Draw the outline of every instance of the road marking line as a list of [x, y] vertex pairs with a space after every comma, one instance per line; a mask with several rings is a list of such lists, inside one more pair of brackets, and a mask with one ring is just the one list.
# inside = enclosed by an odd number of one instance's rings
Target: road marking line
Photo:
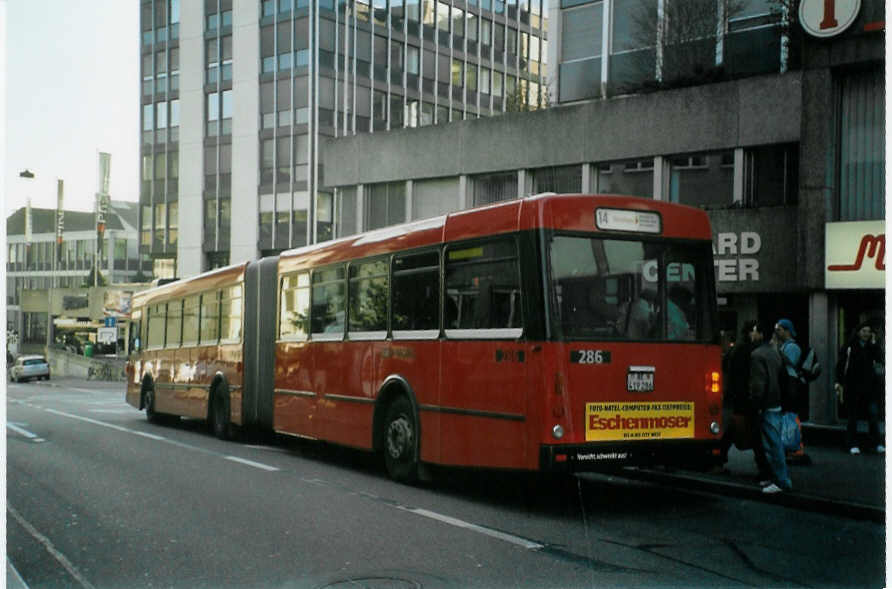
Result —
[[45, 409], [47, 412], [66, 417], [109, 428], [122, 432], [138, 434], [139, 432], [130, 429], [100, 421], [89, 418], [52, 409]]
[[7, 504], [7, 510], [20, 525], [40, 543], [44, 546], [49, 553], [61, 564], [66, 571], [86, 589], [95, 589], [93, 585], [87, 580], [61, 552], [56, 549], [50, 540], [39, 532], [28, 522], [11, 506]]
[[237, 457], [216, 452], [167, 438], [159, 435], [127, 428], [82, 416], [52, 409], [46, 409], [46, 411], [57, 415], [74, 419], [123, 432], [144, 437], [194, 451], [219, 457], [251, 466], [268, 471], [279, 471], [279, 468]]
[[545, 547], [544, 545], [516, 536], [485, 527], [474, 524], [455, 518], [420, 508], [412, 508], [396, 505], [398, 509], [445, 523], [454, 526], [479, 533], [504, 541], [520, 546], [528, 550], [540, 550]]
[[137, 431], [133, 431], [134, 434], [151, 439], [159, 441], [168, 441], [165, 437], [150, 433], [146, 432]]
[[33, 433], [18, 426], [11, 423], [7, 423], [7, 429], [10, 429], [19, 434], [24, 436], [29, 439], [35, 442], [42, 442], [46, 440]]
[[225, 459], [268, 471], [277, 471], [281, 469], [271, 466], [245, 459], [234, 456], [228, 455], [224, 457]]

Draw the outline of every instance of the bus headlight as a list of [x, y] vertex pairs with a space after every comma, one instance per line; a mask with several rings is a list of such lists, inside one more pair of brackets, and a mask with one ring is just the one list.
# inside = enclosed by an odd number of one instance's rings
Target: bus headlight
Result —
[[555, 425], [553, 428], [553, 434], [554, 438], [559, 439], [561, 439], [564, 435], [564, 430], [562, 426], [560, 425]]
[[716, 435], [719, 434], [721, 429], [719, 423], [714, 421], [710, 424], [709, 429], [711, 433]]

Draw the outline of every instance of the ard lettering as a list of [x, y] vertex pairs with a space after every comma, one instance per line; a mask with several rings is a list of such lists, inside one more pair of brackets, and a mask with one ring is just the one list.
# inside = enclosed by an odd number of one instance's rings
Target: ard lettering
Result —
[[867, 234], [863, 236], [859, 246], [856, 258], [854, 263], [849, 265], [842, 264], [836, 265], [829, 265], [827, 270], [834, 271], [857, 271], [861, 269], [865, 256], [875, 259], [875, 268], [880, 271], [885, 269], [884, 259], [885, 255], [885, 235], [881, 234], [876, 236]]

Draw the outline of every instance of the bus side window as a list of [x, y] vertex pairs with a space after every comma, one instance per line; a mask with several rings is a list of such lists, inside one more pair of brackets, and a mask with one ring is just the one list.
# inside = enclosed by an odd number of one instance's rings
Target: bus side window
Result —
[[220, 312], [221, 322], [220, 336], [222, 341], [237, 342], [241, 340], [242, 314], [242, 285], [237, 285], [222, 289]]
[[407, 330], [437, 330], [439, 322], [439, 255], [437, 251], [394, 257], [393, 265], [392, 329], [396, 331]]
[[349, 332], [386, 332], [387, 326], [387, 307], [389, 284], [388, 262], [384, 260], [378, 260], [350, 264], [349, 270]]
[[345, 326], [346, 304], [345, 266], [336, 266], [315, 271], [312, 276], [311, 303], [311, 329], [313, 334], [343, 334]]
[[216, 345], [219, 339], [220, 327], [220, 300], [219, 302], [220, 291], [205, 292], [201, 296], [201, 300], [199, 341], [201, 345]]
[[[466, 245], [448, 250], [446, 266], [446, 295], [455, 301], [457, 308], [457, 319], [451, 324], [447, 320], [447, 327], [462, 329], [494, 329], [522, 327], [522, 319], [520, 295], [520, 280], [517, 263], [517, 253], [515, 240], [504, 238]], [[447, 305], [447, 319], [451, 319], [451, 314]]]
[[306, 271], [282, 278], [280, 300], [280, 337], [305, 339], [309, 331], [309, 316], [310, 298], [309, 275]]
[[147, 347], [152, 348], [161, 348], [164, 346], [166, 321], [166, 303], [162, 303], [153, 305], [149, 308], [149, 312], [147, 342]]

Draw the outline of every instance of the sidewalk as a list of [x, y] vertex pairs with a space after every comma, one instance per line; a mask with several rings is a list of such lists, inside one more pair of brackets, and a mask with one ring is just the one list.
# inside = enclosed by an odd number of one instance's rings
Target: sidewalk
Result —
[[779, 504], [793, 508], [881, 522], [885, 522], [885, 456], [871, 451], [864, 451], [859, 455], [850, 455], [844, 447], [845, 427], [812, 426], [803, 423], [803, 435], [809, 463], [789, 464], [793, 488], [791, 492], [768, 495], [762, 493], [757, 480], [758, 473], [751, 451], [740, 451], [732, 446], [724, 471], [707, 473], [680, 470], [670, 471], [644, 469], [627, 471], [631, 477], [710, 492]]

